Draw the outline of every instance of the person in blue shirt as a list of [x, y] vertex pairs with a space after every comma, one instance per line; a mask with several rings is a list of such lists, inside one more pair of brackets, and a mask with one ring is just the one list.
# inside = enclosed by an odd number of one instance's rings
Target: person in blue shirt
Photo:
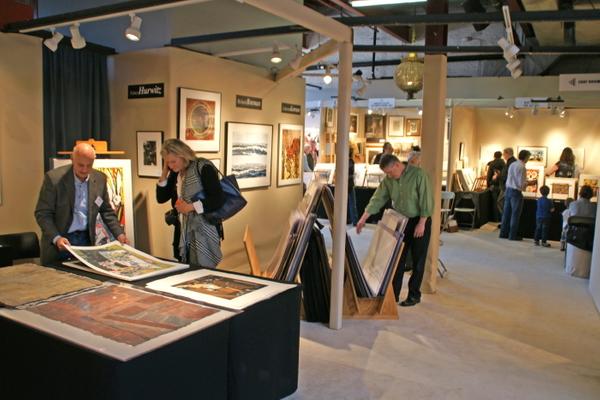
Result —
[[542, 247], [550, 247], [550, 245], [547, 241], [551, 218], [551, 214], [554, 210], [551, 200], [548, 197], [550, 191], [548, 186], [544, 185], [539, 190], [542, 196], [537, 200], [536, 219], [536, 227], [534, 239], [535, 246], [540, 246], [540, 238]]

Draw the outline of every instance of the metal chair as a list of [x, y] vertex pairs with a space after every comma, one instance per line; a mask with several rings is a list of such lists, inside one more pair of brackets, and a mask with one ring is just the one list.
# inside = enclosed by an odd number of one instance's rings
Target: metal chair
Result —
[[[455, 192], [442, 191], [441, 196], [442, 205], [441, 206], [441, 215], [440, 234], [445, 229], [446, 229], [450, 215], [452, 211], [455, 197]], [[440, 276], [440, 278], [444, 278], [444, 275], [448, 272], [447, 268], [442, 260], [438, 256], [438, 266], [437, 271]], [[443, 245], [443, 241], [440, 238], [440, 246]]]
[[0, 236], [0, 267], [13, 265], [13, 261], [17, 259], [29, 259], [38, 258], [40, 255], [40, 248], [37, 234], [34, 232], [23, 232], [25, 233], [5, 234]]
[[[454, 215], [459, 214], [467, 214], [471, 215], [471, 224], [470, 228], [474, 230], [477, 215], [477, 211], [476, 202], [473, 192], [461, 192], [460, 197], [456, 200], [454, 210]], [[462, 204], [466, 201], [470, 201], [473, 207], [467, 207]]]

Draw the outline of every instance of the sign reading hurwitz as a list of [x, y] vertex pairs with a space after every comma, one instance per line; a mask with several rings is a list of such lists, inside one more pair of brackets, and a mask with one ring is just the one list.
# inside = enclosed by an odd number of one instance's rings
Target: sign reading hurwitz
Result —
[[301, 105], [292, 104], [288, 103], [281, 103], [281, 112], [286, 113], [300, 115], [301, 113]]
[[164, 83], [152, 83], [148, 84], [128, 85], [128, 99], [145, 98], [164, 97]]
[[591, 74], [563, 74], [559, 75], [559, 91], [600, 91], [600, 73], [595, 73]]
[[260, 98], [253, 97], [240, 95], [236, 95], [236, 107], [242, 108], [246, 108], [260, 110], [262, 109], [262, 99]]

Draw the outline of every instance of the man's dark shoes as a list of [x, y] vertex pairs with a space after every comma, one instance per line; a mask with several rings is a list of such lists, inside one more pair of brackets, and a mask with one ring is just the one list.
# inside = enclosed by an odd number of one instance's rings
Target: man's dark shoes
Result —
[[420, 303], [420, 299], [412, 298], [410, 297], [400, 303], [401, 306], [406, 307], [413, 306], [419, 303]]

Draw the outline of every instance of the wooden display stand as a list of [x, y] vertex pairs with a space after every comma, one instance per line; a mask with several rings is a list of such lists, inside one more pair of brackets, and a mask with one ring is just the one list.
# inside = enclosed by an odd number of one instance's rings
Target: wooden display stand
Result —
[[344, 293], [343, 318], [348, 319], [356, 319], [391, 320], [395, 320], [399, 319], [398, 312], [398, 306], [393, 291], [393, 285], [392, 281], [398, 266], [399, 257], [402, 253], [404, 246], [404, 242], [395, 261], [394, 259], [394, 267], [392, 271], [392, 279], [389, 283], [384, 296], [380, 296], [372, 298], [364, 298], [357, 295], [352, 279], [350, 279], [350, 273], [348, 265], [346, 263], [345, 272], [347, 278], [344, 283]]
[[263, 273], [260, 266], [260, 262], [256, 252], [256, 250], [251, 232], [249, 226], [247, 225], [244, 232], [243, 241], [251, 271], [251, 275], [259, 277], [263, 277]]

